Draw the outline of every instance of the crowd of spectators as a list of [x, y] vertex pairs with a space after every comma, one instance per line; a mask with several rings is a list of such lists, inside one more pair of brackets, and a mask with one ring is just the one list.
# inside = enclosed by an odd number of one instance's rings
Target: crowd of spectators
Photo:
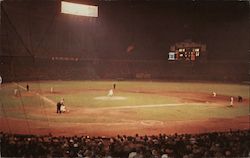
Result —
[[216, 61], [188, 63], [184, 62], [170, 62], [166, 60], [94, 60], [64, 61], [51, 60], [49, 59], [37, 59], [34, 61], [29, 59], [15, 57], [17, 58], [3, 60], [0, 67], [0, 73], [4, 81], [5, 82], [16, 81], [39, 80], [92, 80], [123, 79], [128, 80], [135, 79], [170, 80], [183, 81], [190, 80], [207, 81], [240, 82], [248, 80], [248, 67], [247, 62], [225, 61], [216, 62]]
[[67, 137], [65, 136], [60, 136], [56, 137], [51, 135], [42, 136], [13, 134], [1, 133], [1, 156], [6, 157], [70, 157], [101, 158], [99, 157], [112, 158], [120, 157], [129, 158], [167, 158], [169, 157], [180, 158], [221, 157], [250, 157], [250, 130], [237, 130], [239, 131], [218, 132], [214, 132], [198, 134], [177, 134], [169, 135], [163, 134], [148, 136], [141, 136], [137, 135], [133, 136], [119, 135], [115, 137], [100, 137], [78, 136]]

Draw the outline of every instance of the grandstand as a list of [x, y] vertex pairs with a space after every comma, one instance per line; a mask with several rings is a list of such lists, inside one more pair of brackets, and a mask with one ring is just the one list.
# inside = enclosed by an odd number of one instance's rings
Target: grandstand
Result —
[[[249, 1], [209, 1], [189, 0], [185, 1], [143, 0], [35, 0], [0, 0], [1, 8], [0, 43], [0, 76], [3, 80], [0, 84], [0, 107], [1, 157], [140, 157], [250, 157], [249, 138], [250, 131], [249, 112], [249, 44], [250, 38], [249, 33], [250, 6]], [[66, 106], [66, 113], [56, 114], [56, 104], [63, 99]], [[115, 96], [109, 97], [108, 92], [112, 88]], [[233, 104], [229, 99], [234, 97]], [[66, 6], [76, 7], [70, 9]], [[216, 96], [211, 95], [216, 92]]]

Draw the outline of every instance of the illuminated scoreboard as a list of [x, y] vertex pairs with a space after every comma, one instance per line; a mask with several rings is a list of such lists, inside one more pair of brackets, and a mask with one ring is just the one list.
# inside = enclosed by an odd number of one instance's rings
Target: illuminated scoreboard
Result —
[[198, 43], [196, 43], [189, 41], [185, 41], [187, 42], [176, 43], [176, 44], [171, 46], [170, 48], [170, 52], [168, 54], [168, 60], [173, 61], [189, 61], [204, 60], [206, 56], [206, 45]]

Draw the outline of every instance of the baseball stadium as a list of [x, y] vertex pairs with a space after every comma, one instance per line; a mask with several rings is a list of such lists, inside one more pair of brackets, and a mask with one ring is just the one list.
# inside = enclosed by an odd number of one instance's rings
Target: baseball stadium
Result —
[[127, 158], [188, 158], [211, 157], [250, 157], [250, 118], [249, 57], [250, 49], [249, 45], [250, 7], [249, 1], [214, 1], [192, 0], [183, 1], [143, 0], [1, 0], [0, 31], [1, 42], [0, 61], [0, 136], [1, 140], [0, 157], [44, 157]]

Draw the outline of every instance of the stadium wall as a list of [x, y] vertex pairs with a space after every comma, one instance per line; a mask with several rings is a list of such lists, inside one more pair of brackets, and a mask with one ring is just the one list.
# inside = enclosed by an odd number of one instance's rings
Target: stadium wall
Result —
[[248, 81], [248, 62], [223, 61], [217, 61], [202, 63], [189, 63], [172, 62], [160, 60], [146, 61], [148, 60], [90, 60], [68, 61], [60, 61], [44, 59], [39, 59], [28, 57], [1, 57], [0, 64], [1, 62], [0, 73], [5, 82], [15, 81], [36, 80], [173, 80], [180, 81], [191, 80], [212, 81], [235, 82]]

